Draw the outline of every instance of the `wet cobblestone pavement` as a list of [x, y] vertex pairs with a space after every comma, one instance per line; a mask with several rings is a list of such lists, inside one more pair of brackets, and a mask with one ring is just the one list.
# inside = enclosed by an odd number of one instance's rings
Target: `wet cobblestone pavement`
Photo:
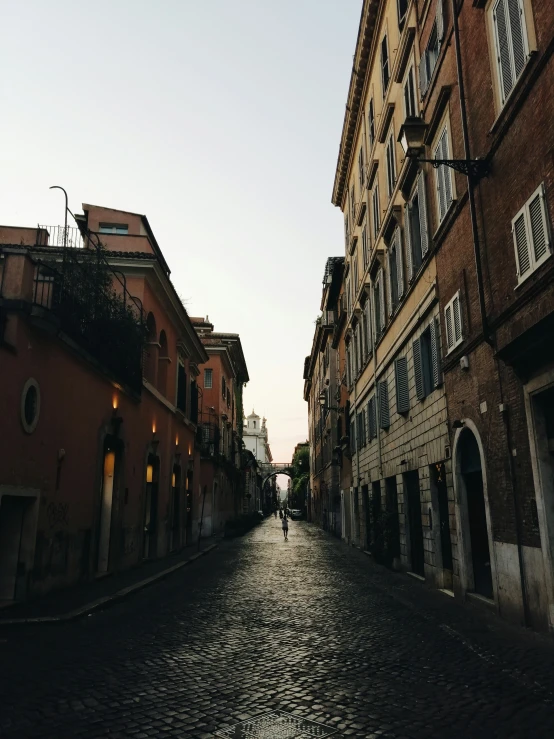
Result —
[[[288, 542], [283, 541], [279, 520], [270, 519], [242, 539], [228, 542], [196, 563], [110, 609], [70, 624], [0, 629], [0, 737], [136, 737], [273, 737], [266, 721], [258, 731], [251, 720], [279, 710], [327, 727], [325, 735], [336, 737], [526, 737], [554, 737], [554, 653], [550, 640], [510, 628], [412, 580], [374, 565], [367, 556], [332, 539], [305, 522], [292, 522]], [[308, 736], [281, 728], [273, 736]], [[250, 734], [235, 726], [248, 721]]]

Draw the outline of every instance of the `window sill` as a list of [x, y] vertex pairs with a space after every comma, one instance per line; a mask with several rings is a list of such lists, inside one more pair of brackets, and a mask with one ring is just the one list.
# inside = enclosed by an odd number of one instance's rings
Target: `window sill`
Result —
[[459, 347], [464, 343], [464, 339], [463, 337], [447, 351], [445, 357], [449, 357], [454, 354]]
[[514, 291], [518, 290], [533, 276], [538, 272], [542, 265], [548, 261], [552, 256], [552, 251], [548, 255], [543, 258], [540, 262], [536, 264], [530, 272], [524, 277], [518, 280], [518, 284], [514, 287]]

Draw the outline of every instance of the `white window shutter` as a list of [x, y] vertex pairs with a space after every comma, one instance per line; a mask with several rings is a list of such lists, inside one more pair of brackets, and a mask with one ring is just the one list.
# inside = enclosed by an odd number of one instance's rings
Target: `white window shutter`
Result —
[[546, 207], [543, 187], [541, 186], [538, 193], [533, 197], [528, 206], [529, 214], [529, 221], [532, 239], [534, 260], [537, 263], [541, 262], [550, 251], [549, 234], [548, 226], [546, 218]]
[[[452, 184], [452, 169], [443, 164], [442, 170], [443, 168], [445, 191], [446, 209], [448, 210], [453, 199]], [[446, 160], [450, 159], [448, 136], [448, 131], [446, 127], [441, 137], [442, 141], [442, 159]]]
[[400, 415], [409, 412], [409, 391], [408, 374], [407, 357], [400, 357], [395, 362], [396, 397], [397, 411]]
[[390, 415], [388, 393], [388, 385], [386, 381], [382, 381], [378, 383], [379, 395], [379, 424], [382, 429], [388, 429], [390, 425]]
[[427, 91], [428, 86], [427, 65], [427, 51], [424, 51], [421, 57], [419, 64], [419, 75], [420, 97], [422, 100]]
[[425, 389], [424, 385], [422, 361], [421, 346], [421, 342], [419, 338], [412, 343], [413, 351], [414, 369], [416, 393], [417, 397], [421, 400], [425, 397]]
[[404, 291], [404, 276], [403, 271], [402, 248], [402, 241], [400, 231], [398, 227], [396, 230], [396, 259], [397, 281], [398, 296], [399, 298], [403, 295]]
[[443, 0], [437, 0], [436, 15], [436, 22], [437, 36], [439, 43], [443, 41], [444, 35], [444, 15]]
[[[418, 178], [418, 185], [417, 183], [418, 193], [419, 214], [420, 226], [421, 250], [422, 258], [425, 258], [429, 248], [428, 224], [426, 198], [424, 173], [422, 171]], [[411, 256], [411, 248], [410, 250], [410, 258]]]
[[407, 260], [408, 282], [411, 282], [413, 278], [413, 259], [411, 243], [410, 218], [410, 207], [408, 203], [404, 207], [404, 237], [406, 248]]
[[456, 343], [461, 340], [462, 336], [462, 326], [461, 305], [459, 295], [456, 295], [453, 300], [452, 306], [454, 329], [454, 338]]
[[529, 272], [531, 268], [530, 245], [527, 230], [527, 226], [525, 214], [525, 209], [522, 209], [512, 222], [512, 229], [516, 256], [517, 268], [517, 274], [520, 279]]
[[[443, 165], [439, 165], [435, 170], [436, 175], [438, 199], [439, 211], [439, 219], [441, 223], [447, 210], [445, 188], [445, 175], [444, 170], [447, 168]], [[442, 136], [434, 152], [434, 159], [443, 159], [442, 152]]]
[[446, 329], [447, 347], [450, 351], [454, 343], [453, 325], [452, 314], [452, 306], [448, 305], [445, 309], [445, 321]]
[[505, 4], [505, 0], [497, 0], [493, 13], [493, 20], [495, 31], [497, 50], [497, 61], [501, 84], [502, 92], [502, 102], [505, 101], [513, 87], [514, 83], [512, 71], [511, 55], [509, 38], [509, 34]]
[[432, 367], [433, 383], [434, 387], [439, 387], [442, 381], [441, 364], [440, 339], [440, 322], [433, 320], [430, 328], [431, 336], [431, 353]]
[[526, 38], [523, 3], [522, 0], [507, 0], [508, 11], [510, 26], [510, 32], [515, 75], [515, 79], [518, 79], [527, 61]]

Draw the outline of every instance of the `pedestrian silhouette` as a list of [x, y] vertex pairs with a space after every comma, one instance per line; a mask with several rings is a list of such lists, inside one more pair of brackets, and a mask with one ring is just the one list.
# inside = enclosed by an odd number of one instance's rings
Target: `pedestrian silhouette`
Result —
[[285, 541], [288, 541], [288, 519], [286, 513], [285, 514], [282, 523], [282, 527]]

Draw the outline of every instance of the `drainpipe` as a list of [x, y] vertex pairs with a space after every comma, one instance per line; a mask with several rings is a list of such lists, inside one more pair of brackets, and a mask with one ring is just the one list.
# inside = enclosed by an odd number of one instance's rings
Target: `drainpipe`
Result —
[[[479, 236], [474, 191], [474, 184], [471, 174], [467, 173], [467, 180], [471, 225], [477, 281], [479, 306], [482, 330], [485, 341], [492, 347], [493, 342], [489, 335], [489, 330], [485, 302]], [[455, 43], [456, 62], [460, 101], [460, 110], [465, 159], [470, 161], [471, 155], [468, 131], [467, 116], [460, 44], [457, 4], [456, 0], [451, 0]]]
[[[485, 303], [478, 228], [474, 192], [474, 184], [471, 176], [468, 172], [467, 181], [477, 281], [482, 330], [484, 338], [494, 352], [494, 342], [489, 333], [489, 329]], [[524, 565], [522, 547], [522, 524], [516, 498], [516, 479], [514, 463], [510, 442], [510, 423], [507, 414], [505, 419], [506, 440], [514, 502], [518, 559], [523, 607], [524, 623], [526, 627], [530, 625], [530, 618], [524, 571]], [[451, 0], [455, 43], [456, 61], [460, 100], [460, 109], [465, 158], [470, 161], [471, 157], [468, 130], [461, 53], [457, 4], [456, 0]], [[502, 384], [498, 362], [495, 357], [495, 364], [497, 372], [501, 403], [503, 403], [503, 397]]]

